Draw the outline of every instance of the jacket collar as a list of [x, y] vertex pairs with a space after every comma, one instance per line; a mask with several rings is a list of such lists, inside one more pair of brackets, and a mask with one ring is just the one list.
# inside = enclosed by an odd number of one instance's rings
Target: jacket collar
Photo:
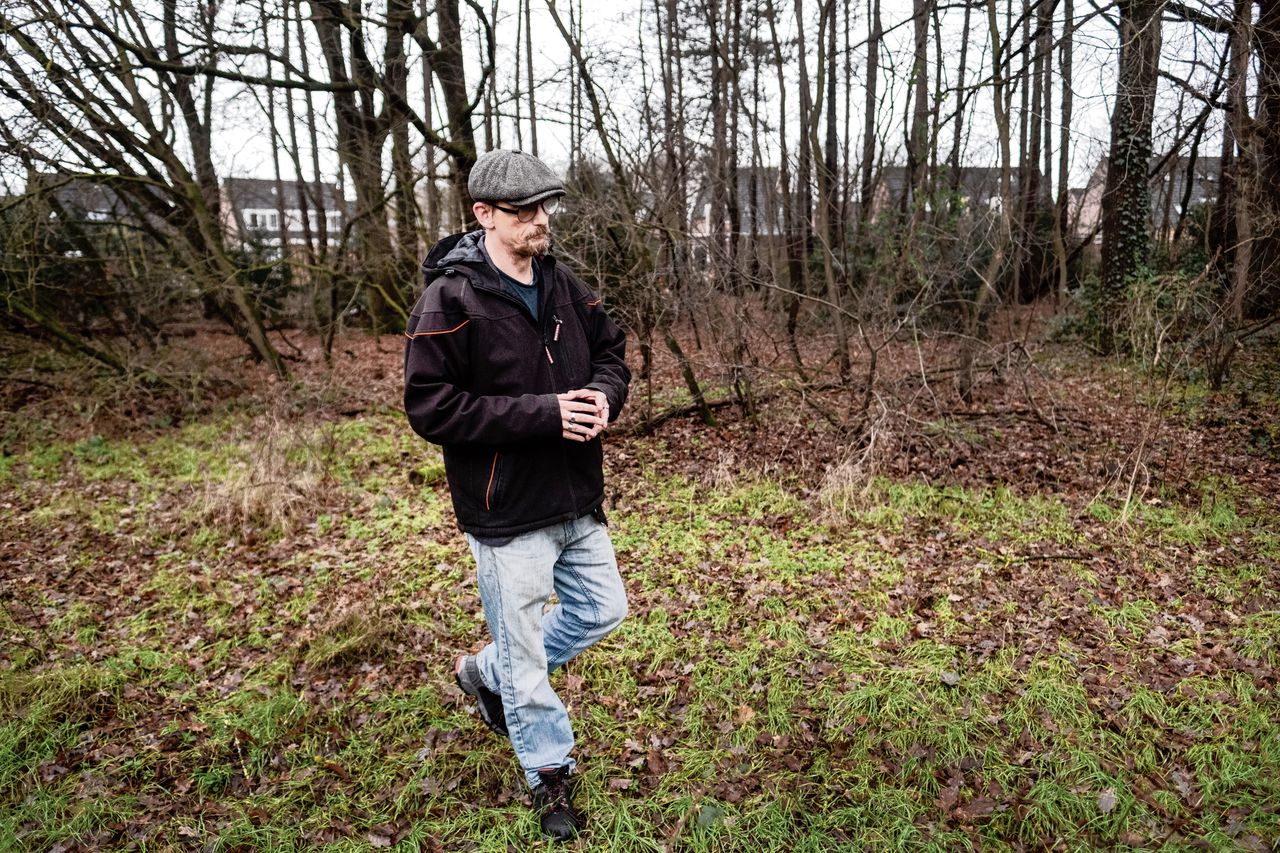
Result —
[[[429, 251], [422, 265], [424, 285], [429, 285], [435, 279], [452, 269], [465, 268], [474, 273], [479, 273], [485, 283], [489, 283], [488, 279], [493, 278], [496, 285], [497, 268], [492, 264], [483, 245], [485, 232], [481, 229], [448, 236], [437, 242]], [[538, 258], [546, 277], [555, 263], [553, 254], [549, 251]], [[478, 276], [472, 275], [473, 281]]]

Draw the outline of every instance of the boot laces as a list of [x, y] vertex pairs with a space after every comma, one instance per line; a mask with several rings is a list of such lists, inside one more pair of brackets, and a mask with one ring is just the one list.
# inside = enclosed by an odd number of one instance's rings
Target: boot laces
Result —
[[546, 798], [544, 807], [549, 812], [558, 812], [570, 809], [567, 779], [560, 773], [554, 773], [544, 778], [543, 782]]

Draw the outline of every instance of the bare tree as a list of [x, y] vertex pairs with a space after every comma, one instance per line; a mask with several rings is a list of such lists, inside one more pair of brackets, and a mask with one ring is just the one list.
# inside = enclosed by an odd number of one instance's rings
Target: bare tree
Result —
[[[816, 99], [810, 84], [804, 36], [805, 24], [802, 0], [795, 0], [797, 28], [799, 34], [798, 51], [799, 80], [801, 100], [801, 125], [808, 143], [807, 149], [815, 160], [818, 189], [818, 198], [814, 211], [823, 267], [826, 297], [832, 309], [830, 315], [836, 338], [836, 359], [841, 380], [847, 383], [850, 377], [851, 364], [844, 312], [841, 308], [841, 294], [835, 271], [835, 241], [831, 214], [831, 196], [837, 190], [828, 182], [833, 170], [824, 162], [818, 135], [823, 97], [834, 97], [834, 93], [826, 92], [822, 81], [826, 63], [835, 61], [834, 57], [826, 57], [823, 39], [819, 38]], [[829, 21], [834, 25], [835, 6], [833, 0], [827, 0], [823, 7], [819, 29], [820, 34]]]
[[1066, 240], [1070, 224], [1069, 195], [1069, 184], [1072, 107], [1072, 47], [1074, 36], [1074, 9], [1073, 0], [1063, 0], [1063, 31], [1059, 46], [1061, 85], [1059, 160], [1057, 197], [1055, 205], [1053, 240], [1057, 274], [1055, 292], [1060, 300], [1067, 297], [1069, 286]]
[[987, 15], [993, 67], [991, 83], [997, 137], [1000, 153], [1000, 177], [999, 208], [991, 253], [979, 278], [977, 292], [972, 302], [967, 304], [958, 381], [959, 396], [966, 402], [970, 400], [974, 384], [974, 368], [977, 352], [984, 337], [987, 319], [998, 296], [998, 280], [1005, 263], [1005, 248], [1010, 239], [1012, 198], [1011, 177], [1011, 132], [1005, 78], [1001, 67], [1006, 60], [1007, 49], [999, 27], [995, 0], [987, 0]]
[[1111, 139], [1103, 201], [1102, 277], [1095, 303], [1099, 347], [1105, 352], [1113, 351], [1117, 342], [1119, 309], [1129, 285], [1147, 263], [1150, 243], [1148, 170], [1152, 155], [1152, 125], [1158, 76], [1161, 35], [1161, 4], [1152, 0], [1119, 0], [1120, 24], [1120, 49], [1116, 99], [1111, 122]]
[[[610, 238], [617, 250], [623, 279], [641, 277], [652, 267], [647, 247], [635, 238], [634, 227], [641, 220], [639, 204], [628, 177], [627, 170], [611, 137], [612, 130], [606, 121], [604, 108], [581, 46], [558, 12], [555, 0], [547, 0], [547, 7], [557, 28], [569, 49], [582, 89], [581, 95], [590, 106], [593, 126], [606, 158], [617, 196], [626, 217], [611, 222], [608, 227]], [[669, 325], [661, 320], [659, 329], [668, 347], [679, 362], [684, 380], [704, 422], [714, 425], [715, 419], [689, 361]]]
[[[116, 0], [104, 5], [32, 3], [22, 18], [0, 11], [0, 26], [7, 46], [0, 56], [6, 78], [0, 93], [32, 121], [37, 132], [25, 152], [34, 167], [78, 176], [111, 189], [134, 210], [138, 226], [150, 233], [252, 350], [280, 376], [287, 373], [284, 361], [267, 336], [259, 311], [240, 280], [225, 243], [219, 183], [212, 164], [213, 75], [223, 52], [213, 40], [212, 10], [201, 7], [192, 15], [179, 16], [176, 0], [165, 0], [161, 8], [161, 44], [153, 43], [150, 22], [127, 0]], [[188, 153], [185, 161], [174, 143], [180, 140]]]
[[[801, 376], [805, 374], [803, 359], [796, 339], [801, 295], [807, 291], [806, 261], [804, 253], [803, 223], [807, 218], [807, 210], [799, 210], [799, 199], [793, 181], [790, 165], [790, 150], [787, 140], [787, 121], [778, 121], [779, 151], [779, 177], [783, 216], [783, 229], [788, 276], [788, 292], [786, 296], [786, 335], [792, 360]], [[777, 76], [781, 115], [786, 116], [786, 95], [788, 88], [785, 73], [786, 64], [777, 28], [777, 13], [773, 0], [767, 0], [765, 14], [769, 25], [774, 64]]]
[[1230, 57], [1228, 83], [1229, 112], [1224, 144], [1234, 148], [1228, 181], [1224, 181], [1222, 202], [1231, 220], [1233, 240], [1230, 253], [1225, 304], [1221, 312], [1221, 325], [1215, 332], [1209, 363], [1209, 380], [1212, 387], [1221, 388], [1239, 343], [1244, 323], [1245, 301], [1250, 288], [1254, 237], [1253, 209], [1256, 162], [1248, 99], [1248, 74], [1251, 57], [1252, 17], [1253, 0], [1235, 0], [1230, 40]]
[[1274, 316], [1280, 312], [1280, 3], [1275, 0], [1260, 0], [1258, 17], [1253, 31], [1257, 68], [1257, 106], [1254, 124], [1256, 130], [1257, 182], [1256, 239], [1253, 252], [1255, 289], [1254, 301], [1249, 308], [1264, 316]]

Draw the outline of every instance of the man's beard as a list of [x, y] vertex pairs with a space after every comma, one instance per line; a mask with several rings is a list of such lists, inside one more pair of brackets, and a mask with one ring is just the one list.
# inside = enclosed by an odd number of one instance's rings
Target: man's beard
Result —
[[525, 258], [535, 258], [546, 254], [550, 245], [550, 236], [549, 229], [543, 226], [535, 226], [532, 230], [514, 241], [509, 247], [513, 256]]

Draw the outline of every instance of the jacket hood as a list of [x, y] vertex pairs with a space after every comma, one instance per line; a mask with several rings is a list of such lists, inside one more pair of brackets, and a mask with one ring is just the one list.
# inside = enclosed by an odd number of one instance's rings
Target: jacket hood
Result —
[[[461, 266], [478, 267], [482, 269], [493, 268], [483, 244], [484, 230], [478, 229], [473, 231], [454, 234], [439, 240], [429, 251], [421, 267], [425, 287], [448, 270]], [[549, 248], [547, 254], [540, 258], [545, 263], [552, 256]]]
[[474, 231], [454, 234], [440, 240], [430, 249], [422, 265], [424, 285], [428, 285], [448, 269], [456, 265], [474, 265], [487, 266], [488, 262], [481, 246], [481, 240], [484, 234], [484, 230], [478, 229]]

